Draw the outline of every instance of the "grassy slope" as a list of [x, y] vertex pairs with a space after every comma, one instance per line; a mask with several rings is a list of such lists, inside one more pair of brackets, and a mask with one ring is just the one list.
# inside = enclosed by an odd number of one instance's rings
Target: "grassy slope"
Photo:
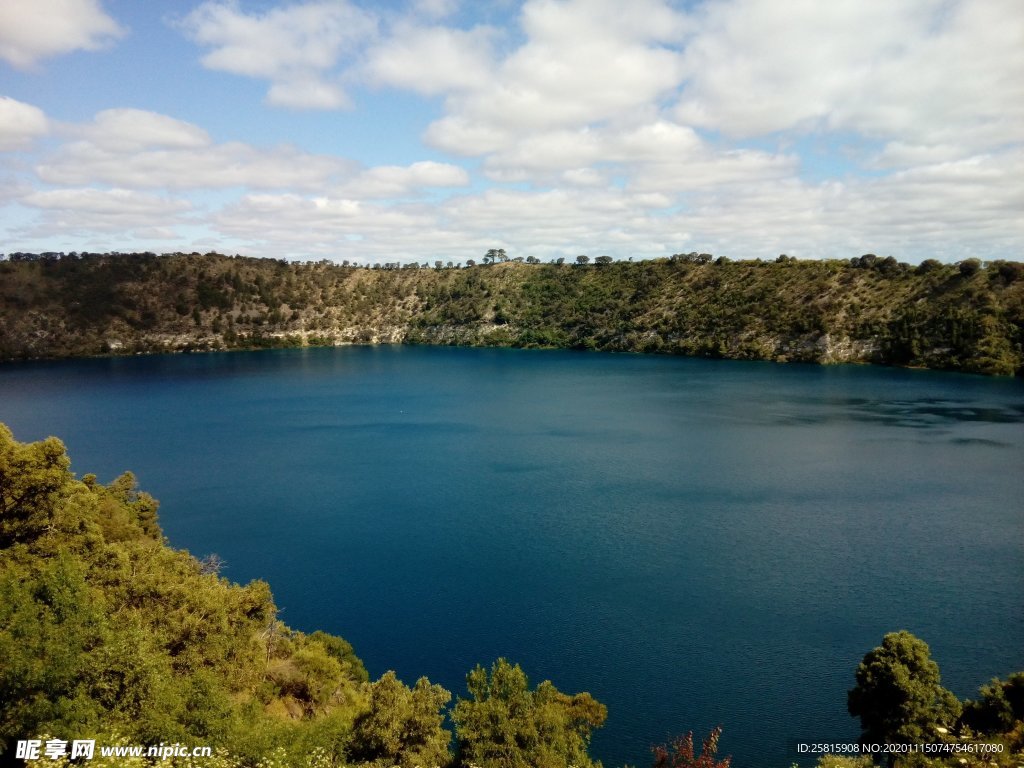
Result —
[[262, 346], [391, 342], [564, 347], [760, 359], [895, 364], [1009, 375], [1024, 369], [1024, 267], [1004, 262], [972, 270], [934, 263], [918, 269], [890, 261], [865, 262], [813, 261], [696, 263], [683, 259], [582, 266], [509, 263], [463, 269], [372, 269], [192, 254], [164, 256], [122, 255], [43, 261], [0, 262], [0, 359]]

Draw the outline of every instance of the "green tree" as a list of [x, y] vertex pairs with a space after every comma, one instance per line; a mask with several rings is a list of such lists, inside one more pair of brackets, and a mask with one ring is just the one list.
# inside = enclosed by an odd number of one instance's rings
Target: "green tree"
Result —
[[993, 735], [1009, 732], [1017, 722], [1024, 721], [1024, 672], [1018, 672], [1011, 675], [1004, 681], [997, 678], [980, 688], [981, 699], [974, 701], [970, 700], [965, 703], [961, 721], [977, 733]]
[[17, 542], [29, 544], [52, 528], [60, 513], [61, 503], [72, 478], [69, 468], [70, 464], [63, 443], [53, 436], [36, 443], [21, 444], [15, 441], [9, 428], [0, 423], [0, 548], [8, 547]]
[[0, 717], [0, 753], [5, 752], [15, 739], [45, 731], [52, 733], [64, 732], [79, 724], [95, 725], [102, 713], [94, 692], [96, 649], [103, 641], [106, 632], [103, 609], [87, 587], [81, 566], [69, 555], [39, 561], [38, 566], [19, 566], [9, 560], [0, 559]]
[[849, 714], [860, 718], [864, 743], [920, 743], [934, 740], [937, 727], [953, 725], [960, 713], [960, 703], [951, 692], [942, 687], [938, 664], [931, 659], [929, 645], [906, 630], [884, 635], [882, 644], [866, 654], [856, 671], [857, 685], [847, 693]]
[[976, 258], [969, 258], [957, 263], [957, 266], [961, 275], [965, 277], [970, 277], [977, 273], [981, 270], [982, 264], [980, 260]]
[[351, 754], [352, 759], [383, 767], [400, 766], [404, 768], [444, 766], [452, 760], [448, 749], [451, 733], [443, 728], [443, 709], [451, 699], [451, 694], [441, 686], [431, 684], [427, 678], [420, 678], [412, 690], [398, 680], [393, 671], [388, 671], [377, 681], [369, 685], [369, 708], [356, 720], [354, 728], [354, 744]]
[[571, 765], [582, 768], [594, 765], [587, 752], [592, 730], [604, 724], [608, 709], [585, 692], [571, 696], [559, 692], [549, 680], [530, 690], [527, 677], [521, 668], [499, 658], [488, 671], [479, 665], [467, 675], [467, 686], [472, 699], [459, 699], [451, 715], [456, 727], [460, 764], [487, 768], [566, 768]]

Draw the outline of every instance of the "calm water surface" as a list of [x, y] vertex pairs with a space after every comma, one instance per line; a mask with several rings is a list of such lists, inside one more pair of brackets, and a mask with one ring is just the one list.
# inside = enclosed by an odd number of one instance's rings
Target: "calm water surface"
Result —
[[722, 723], [722, 750], [739, 766], [789, 766], [794, 742], [855, 739], [859, 729], [844, 707], [856, 663], [888, 631], [905, 628], [929, 642], [947, 686], [964, 698], [993, 676], [1024, 669], [1024, 386], [1018, 381], [860, 367], [821, 367], [559, 352], [379, 347], [113, 359], [0, 365], [0, 416], [22, 441], [57, 435], [66, 441], [77, 473], [96, 472], [104, 481], [129, 468], [162, 503], [161, 522], [172, 545], [224, 557], [232, 580], [267, 579], [291, 627], [333, 631], [351, 640], [375, 677], [393, 667], [409, 684], [422, 674], [465, 696], [464, 674], [503, 655], [522, 664], [534, 683], [549, 677], [564, 692], [589, 691], [609, 707], [608, 725], [595, 736], [592, 751], [609, 766], [649, 763], [649, 746], [692, 728], [699, 736]]

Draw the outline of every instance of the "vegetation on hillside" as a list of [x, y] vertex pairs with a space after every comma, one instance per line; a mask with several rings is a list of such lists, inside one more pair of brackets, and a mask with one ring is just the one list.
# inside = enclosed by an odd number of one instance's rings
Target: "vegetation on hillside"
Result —
[[592, 349], [808, 362], [865, 362], [1008, 375], [1024, 372], [1024, 263], [967, 260], [951, 266], [930, 259], [915, 267], [869, 254], [849, 261], [800, 261], [783, 256], [772, 262], [730, 260], [697, 253], [639, 262], [579, 258], [573, 264], [511, 259], [495, 250], [478, 265], [377, 265], [367, 268], [322, 262], [300, 263], [207, 254], [15, 254], [0, 263], [0, 359], [193, 350], [389, 342]]

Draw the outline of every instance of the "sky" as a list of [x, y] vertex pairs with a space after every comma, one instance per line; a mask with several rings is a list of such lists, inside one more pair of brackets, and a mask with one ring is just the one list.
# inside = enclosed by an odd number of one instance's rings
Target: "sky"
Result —
[[848, 258], [870, 252], [903, 260], [1024, 259], [1024, 3], [1019, 0], [572, 0], [392, 0], [381, 2], [338, 0], [0, 0], [0, 251], [193, 251], [363, 263], [480, 259], [489, 248], [545, 260], [582, 254], [642, 259], [696, 251], [738, 258]]

